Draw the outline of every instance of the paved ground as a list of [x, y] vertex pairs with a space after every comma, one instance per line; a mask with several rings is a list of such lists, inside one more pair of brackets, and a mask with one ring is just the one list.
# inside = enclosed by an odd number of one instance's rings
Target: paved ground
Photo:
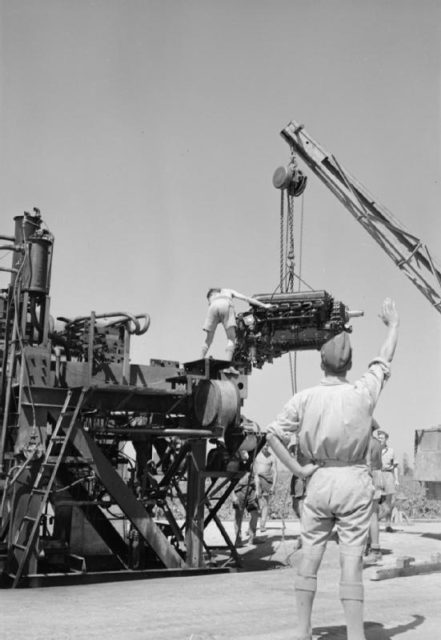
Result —
[[[259, 545], [240, 549], [244, 563], [250, 570], [237, 573], [184, 577], [93, 585], [0, 591], [0, 639], [5, 640], [93, 640], [288, 640], [292, 638], [296, 620], [293, 580], [298, 554], [295, 550], [298, 524], [290, 521], [284, 532], [281, 522], [272, 522], [268, 534]], [[366, 634], [368, 640], [438, 640], [441, 636], [441, 572], [373, 581], [379, 566], [365, 569], [366, 604], [365, 608]], [[344, 640], [346, 636], [338, 594], [338, 546], [331, 542], [323, 560], [313, 618], [315, 640]], [[441, 522], [401, 525], [396, 533], [382, 533], [383, 567], [395, 566], [397, 557], [407, 555], [415, 556], [417, 564], [430, 561], [432, 555], [441, 552]], [[217, 531], [211, 529], [209, 541], [214, 544], [220, 541]]]

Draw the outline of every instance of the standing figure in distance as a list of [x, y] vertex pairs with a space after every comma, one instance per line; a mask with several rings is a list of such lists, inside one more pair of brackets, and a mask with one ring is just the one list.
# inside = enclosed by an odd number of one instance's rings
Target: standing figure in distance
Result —
[[[305, 478], [294, 473], [291, 477], [290, 484], [290, 492], [293, 511], [300, 522], [301, 520], [304, 500], [306, 492], [306, 486], [307, 482]], [[299, 464], [303, 464], [308, 461], [303, 457], [298, 444], [298, 440], [295, 434], [291, 439], [288, 449], [289, 453], [296, 459]], [[301, 536], [299, 535], [296, 541], [296, 551], [300, 550], [302, 545]]]
[[373, 431], [370, 439], [367, 459], [370, 469], [375, 492], [373, 498], [373, 504], [371, 520], [369, 528], [369, 534], [365, 562], [367, 564], [374, 564], [382, 560], [382, 556], [380, 544], [380, 528], [379, 524], [380, 502], [382, 496], [383, 486], [382, 461], [382, 445], [374, 433], [378, 428], [378, 423], [373, 419], [372, 427]]
[[363, 621], [364, 591], [362, 581], [363, 557], [371, 518], [374, 489], [366, 459], [371, 433], [372, 415], [384, 384], [390, 373], [390, 365], [397, 345], [399, 320], [394, 301], [387, 299], [383, 302], [381, 318], [387, 328], [387, 334], [377, 357], [372, 360], [365, 374], [353, 384], [345, 378], [352, 364], [352, 353], [348, 334], [343, 332], [326, 342], [321, 349], [322, 368], [325, 376], [320, 385], [299, 392], [288, 402], [277, 418], [268, 428], [267, 439], [278, 457], [290, 468], [293, 460], [283, 443], [284, 434], [288, 432], [298, 433], [300, 449], [309, 460], [318, 465], [308, 482], [301, 521], [302, 535], [302, 554], [295, 583], [298, 623], [296, 640], [312, 640], [311, 614], [317, 586], [317, 575], [327, 543], [335, 526], [338, 534], [341, 572], [339, 593], [345, 615], [348, 640], [365, 640]]
[[274, 495], [277, 482], [277, 461], [269, 445], [265, 443], [261, 450], [257, 455], [254, 462], [253, 467], [255, 475], [256, 492], [260, 507], [260, 533], [266, 533], [266, 524], [268, 516], [271, 498]]
[[225, 330], [227, 338], [226, 356], [226, 360], [231, 361], [233, 357], [236, 344], [236, 317], [233, 302], [234, 298], [247, 302], [251, 305], [267, 309], [271, 308], [272, 304], [266, 304], [231, 289], [222, 288], [210, 288], [207, 294], [209, 308], [203, 329], [206, 333], [205, 343], [202, 348], [201, 358], [205, 358], [208, 351], [212, 343], [218, 324], [222, 324]]
[[398, 470], [398, 466], [395, 460], [395, 454], [393, 448], [388, 445], [389, 434], [383, 430], [377, 430], [377, 436], [382, 446], [382, 464], [383, 486], [384, 501], [383, 505], [385, 518], [385, 532], [393, 532], [392, 523], [392, 515], [395, 504], [395, 498], [396, 490], [399, 485]]
[[255, 478], [252, 470], [242, 477], [234, 488], [232, 505], [235, 512], [234, 528], [235, 532], [235, 546], [242, 546], [243, 542], [241, 532], [244, 515], [246, 509], [249, 515], [249, 522], [247, 538], [247, 544], [254, 545], [257, 531], [257, 526], [259, 515], [259, 504], [256, 493]]

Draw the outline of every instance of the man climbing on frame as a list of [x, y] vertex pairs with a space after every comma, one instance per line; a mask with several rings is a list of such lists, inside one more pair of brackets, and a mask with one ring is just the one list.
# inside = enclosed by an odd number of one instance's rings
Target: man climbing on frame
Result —
[[205, 358], [213, 340], [218, 324], [222, 324], [225, 330], [227, 338], [226, 355], [226, 360], [231, 361], [233, 357], [236, 344], [236, 317], [233, 302], [234, 298], [247, 302], [251, 305], [266, 309], [270, 309], [273, 305], [263, 303], [251, 297], [246, 296], [232, 289], [218, 288], [210, 288], [207, 294], [209, 308], [203, 329], [206, 333], [205, 343], [202, 348], [201, 357]]
[[364, 593], [362, 581], [363, 556], [371, 519], [374, 489], [366, 460], [370, 437], [373, 412], [383, 386], [390, 374], [390, 364], [394, 355], [398, 338], [399, 319], [393, 300], [385, 299], [380, 317], [387, 327], [387, 334], [378, 356], [372, 360], [366, 373], [355, 383], [348, 382], [346, 375], [352, 365], [352, 353], [348, 333], [341, 333], [324, 344], [321, 350], [322, 368], [325, 374], [321, 384], [297, 393], [286, 405], [278, 417], [267, 429], [267, 440], [282, 462], [297, 475], [307, 476], [311, 469], [300, 468], [300, 475], [293, 467], [293, 460], [284, 444], [287, 432], [298, 433], [300, 448], [304, 456], [317, 466], [308, 482], [302, 516], [302, 554], [295, 583], [298, 623], [296, 640], [312, 640], [311, 613], [317, 586], [317, 574], [326, 546], [335, 525], [338, 534], [341, 570], [340, 597], [345, 615], [348, 640], [365, 640], [363, 624], [363, 607]]

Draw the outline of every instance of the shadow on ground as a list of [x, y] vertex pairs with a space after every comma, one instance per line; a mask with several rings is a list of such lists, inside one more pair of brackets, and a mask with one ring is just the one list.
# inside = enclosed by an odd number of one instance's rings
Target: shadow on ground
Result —
[[431, 539], [441, 541], [441, 533], [425, 532], [426, 533], [419, 531], [410, 531], [405, 533], [407, 533], [407, 535], [414, 536], [424, 539]]
[[[365, 634], [367, 640], [389, 640], [401, 634], [418, 627], [425, 621], [424, 616], [418, 615], [412, 615], [413, 619], [411, 622], [390, 628], [385, 628], [383, 624], [370, 621], [365, 622]], [[329, 626], [327, 627], [315, 627], [313, 630], [313, 637], [317, 640], [346, 640], [347, 636], [346, 631], [346, 626]]]
[[243, 565], [241, 570], [250, 571], [257, 571], [275, 569], [294, 565], [293, 561], [296, 551], [294, 544], [298, 537], [294, 535], [285, 536], [279, 535], [273, 535], [268, 539], [259, 539], [259, 541], [255, 546], [243, 547], [240, 551], [241, 560]]

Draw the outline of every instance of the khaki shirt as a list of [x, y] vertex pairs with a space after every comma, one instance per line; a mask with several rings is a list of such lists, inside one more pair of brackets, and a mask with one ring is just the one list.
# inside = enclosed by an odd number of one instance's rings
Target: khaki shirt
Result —
[[366, 373], [354, 383], [350, 383], [346, 378], [327, 376], [316, 386], [297, 393], [285, 406], [274, 422], [269, 425], [268, 430], [283, 438], [286, 433], [298, 433], [299, 446], [303, 454], [311, 460], [322, 461], [334, 460], [345, 463], [354, 463], [365, 462], [371, 433], [372, 415], [385, 381], [390, 375], [389, 363], [379, 357], [371, 362]]
[[388, 446], [382, 450], [382, 471], [393, 471], [396, 465], [395, 460], [395, 454], [392, 448]]

